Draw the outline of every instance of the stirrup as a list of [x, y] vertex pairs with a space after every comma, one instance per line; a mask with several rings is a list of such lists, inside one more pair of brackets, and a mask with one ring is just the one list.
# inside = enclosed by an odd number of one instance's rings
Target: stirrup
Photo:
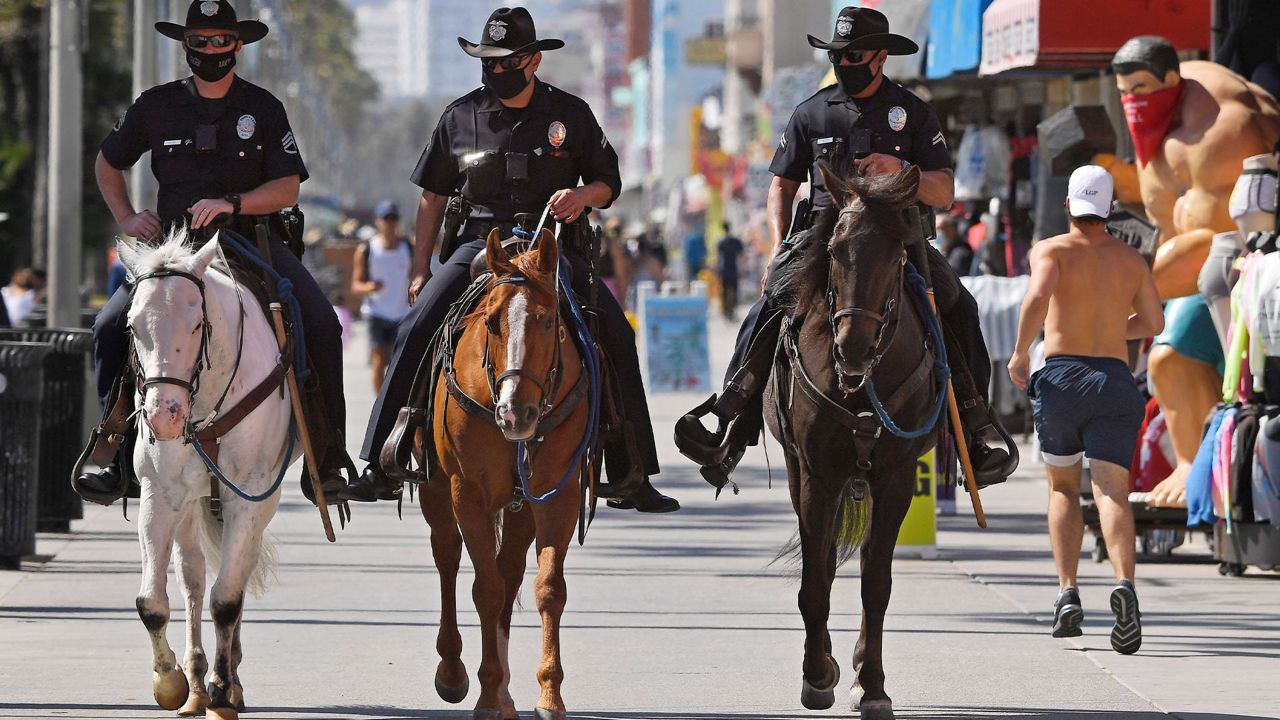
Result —
[[677, 420], [674, 431], [674, 438], [677, 448], [683, 455], [701, 466], [714, 466], [723, 463], [728, 453], [728, 448], [725, 443], [727, 435], [727, 429], [720, 429], [715, 432], [707, 431], [700, 419], [713, 412], [718, 399], [716, 394], [712, 394], [708, 399]]

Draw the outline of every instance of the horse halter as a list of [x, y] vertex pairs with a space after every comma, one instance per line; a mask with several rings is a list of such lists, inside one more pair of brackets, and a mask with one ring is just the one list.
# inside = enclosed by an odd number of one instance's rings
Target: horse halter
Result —
[[[483, 356], [483, 365], [495, 407], [495, 416], [497, 411], [498, 390], [502, 382], [510, 378], [522, 378], [531, 381], [538, 387], [540, 394], [538, 405], [539, 409], [539, 421], [546, 417], [551, 410], [559, 391], [562, 360], [560, 341], [562, 330], [558, 299], [557, 297], [555, 317], [555, 358], [546, 378], [537, 376], [521, 367], [510, 367], [496, 376], [489, 348], [489, 339], [494, 334], [486, 329]], [[490, 289], [506, 284], [523, 285], [529, 282], [527, 277], [520, 275], [511, 275], [495, 278]]]
[[[169, 277], [179, 277], [187, 279], [196, 285], [200, 292], [201, 299], [200, 344], [195, 367], [189, 380], [163, 375], [145, 377], [139, 386], [144, 393], [152, 385], [167, 384], [185, 388], [193, 399], [199, 388], [199, 381], [202, 370], [210, 366], [209, 351], [209, 322], [204, 281], [193, 274], [185, 271], [170, 269], [163, 269], [137, 277], [134, 282], [134, 292], [141, 281]], [[143, 369], [134, 346], [132, 353], [132, 362], [139, 373]]]
[[[830, 314], [829, 319], [833, 340], [832, 352], [840, 389], [847, 396], [859, 391], [865, 385], [873, 370], [881, 362], [889, 344], [884, 342], [891, 315], [897, 307], [901, 295], [905, 277], [906, 253], [904, 248], [899, 265], [899, 275], [896, 292], [887, 298], [883, 310], [879, 313], [855, 306], [850, 306], [837, 309], [832, 272], [828, 271], [828, 284], [826, 298]], [[837, 335], [839, 320], [848, 317], [866, 317], [878, 324], [872, 348], [876, 353], [866, 371], [860, 374], [846, 373], [834, 339]], [[846, 379], [855, 375], [860, 378], [857, 384], [853, 386], [847, 384]], [[840, 214], [848, 213], [852, 208], [844, 208]], [[895, 321], [894, 328], [896, 334], [897, 323]]]

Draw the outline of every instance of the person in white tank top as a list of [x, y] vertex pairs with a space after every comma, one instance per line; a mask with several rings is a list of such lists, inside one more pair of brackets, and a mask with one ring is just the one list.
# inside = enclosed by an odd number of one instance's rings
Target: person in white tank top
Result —
[[363, 294], [362, 314], [368, 324], [370, 340], [374, 390], [380, 389], [396, 341], [398, 324], [409, 311], [408, 291], [412, 269], [412, 253], [409, 241], [399, 234], [399, 211], [395, 203], [385, 199], [375, 207], [375, 221], [378, 231], [370, 241], [358, 247], [355, 255], [352, 287], [354, 291]]

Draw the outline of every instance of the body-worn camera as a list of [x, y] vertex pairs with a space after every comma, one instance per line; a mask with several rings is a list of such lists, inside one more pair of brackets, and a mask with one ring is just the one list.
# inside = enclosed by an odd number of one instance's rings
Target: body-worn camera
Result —
[[217, 126], [212, 124], [197, 125], [195, 142], [196, 150], [200, 152], [211, 152], [217, 149]]

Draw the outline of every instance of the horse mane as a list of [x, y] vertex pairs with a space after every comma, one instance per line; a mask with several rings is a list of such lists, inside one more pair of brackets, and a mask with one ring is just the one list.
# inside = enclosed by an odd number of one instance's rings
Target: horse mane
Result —
[[[776, 268], [777, 276], [770, 276], [770, 286], [779, 290], [776, 298], [781, 308], [793, 316], [804, 314], [812, 310], [825, 311], [827, 304], [826, 294], [830, 263], [826, 248], [833, 235], [843, 208], [833, 205], [821, 209], [809, 231], [811, 238], [793, 250], [797, 255], [785, 268]], [[871, 235], [874, 227], [901, 221], [900, 211], [913, 202], [918, 188], [918, 180], [911, 169], [890, 175], [867, 177], [858, 176], [844, 177], [844, 171], [837, 171], [847, 187], [856, 225], [848, 238], [857, 241]]]
[[170, 231], [158, 245], [149, 245], [143, 242], [122, 240], [118, 245], [119, 258], [132, 277], [167, 269], [179, 269], [191, 266], [192, 257], [198, 248], [191, 244], [189, 230], [184, 226], [178, 226]]

